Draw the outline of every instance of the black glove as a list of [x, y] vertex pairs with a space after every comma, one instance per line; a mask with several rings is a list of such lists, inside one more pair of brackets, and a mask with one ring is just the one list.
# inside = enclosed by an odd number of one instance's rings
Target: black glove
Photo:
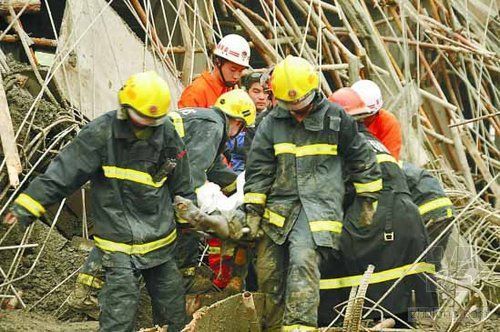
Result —
[[375, 207], [374, 205], [375, 199], [368, 197], [360, 197], [360, 211], [359, 222], [360, 226], [364, 227], [369, 226], [372, 224], [373, 217], [375, 213]]

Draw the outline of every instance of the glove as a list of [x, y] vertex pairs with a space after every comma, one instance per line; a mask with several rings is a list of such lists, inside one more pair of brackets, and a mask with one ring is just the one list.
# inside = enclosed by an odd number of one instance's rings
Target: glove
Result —
[[376, 201], [372, 198], [366, 197], [361, 197], [360, 212], [359, 222], [360, 226], [364, 227], [369, 226], [372, 224], [373, 217], [375, 213], [374, 201]]
[[260, 223], [262, 219], [262, 216], [254, 212], [247, 212], [245, 218], [245, 223], [248, 228], [249, 228], [249, 232], [247, 233], [247, 237], [250, 239], [256, 239], [262, 236], [262, 231], [260, 227]]
[[4, 223], [8, 225], [11, 225], [17, 222], [18, 222], [19, 226], [24, 230], [30, 226], [36, 219], [35, 216], [34, 216], [22, 207], [16, 204], [14, 204], [11, 208], [9, 212], [5, 217], [4, 219]]

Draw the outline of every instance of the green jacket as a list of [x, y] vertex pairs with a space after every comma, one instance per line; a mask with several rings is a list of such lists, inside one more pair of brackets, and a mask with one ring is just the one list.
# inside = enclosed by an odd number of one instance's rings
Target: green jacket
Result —
[[227, 118], [223, 112], [214, 108], [185, 108], [169, 114], [179, 135], [183, 140], [186, 146], [188, 153], [190, 162], [194, 188], [196, 189], [203, 185], [207, 180], [215, 183], [219, 185], [225, 193], [233, 192], [236, 188], [236, 180], [237, 174], [222, 162], [222, 154], [225, 149], [228, 138], [228, 122]]
[[168, 121], [162, 126], [155, 128], [150, 138], [143, 140], [136, 139], [128, 120], [117, 120], [115, 110], [101, 116], [84, 127], [70, 145], [63, 149], [51, 163], [45, 173], [34, 179], [24, 193], [15, 200], [18, 209], [37, 217], [43, 215], [46, 206], [55, 203], [68, 196], [88, 181], [91, 185], [91, 195], [92, 211], [95, 221], [95, 235], [94, 240], [97, 247], [107, 252], [121, 252], [133, 257], [134, 265], [143, 268], [155, 266], [162, 263], [168, 259], [164, 252], [172, 250], [172, 244], [176, 238], [176, 227], [172, 203], [174, 195], [189, 196], [193, 195], [189, 163], [183, 142], [176, 132], [172, 123]]
[[432, 219], [436, 220], [450, 218], [454, 215], [454, 211], [452, 202], [446, 195], [438, 179], [434, 177], [426, 170], [418, 167], [408, 162], [403, 162], [403, 168], [411, 194], [414, 203], [419, 207], [419, 211], [425, 223]]
[[297, 122], [287, 110], [278, 107], [273, 109], [258, 127], [247, 161], [245, 192], [245, 203], [265, 206], [262, 225], [264, 231], [276, 244], [283, 244], [296, 219], [301, 206], [304, 208], [316, 245], [334, 248], [338, 248], [339, 236], [341, 232], [343, 216], [342, 203], [344, 196], [344, 182], [342, 178], [342, 167], [344, 163], [355, 184], [358, 195], [376, 198], [382, 186], [381, 174], [373, 152], [368, 146], [364, 138], [358, 133], [356, 122], [336, 105], [329, 102], [319, 94], [314, 101], [314, 109], [301, 123]]

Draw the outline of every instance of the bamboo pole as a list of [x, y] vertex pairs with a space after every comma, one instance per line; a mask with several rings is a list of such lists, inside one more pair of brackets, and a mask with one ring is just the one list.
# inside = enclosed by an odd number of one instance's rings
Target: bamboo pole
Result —
[[0, 2], [0, 15], [10, 15], [9, 6], [11, 6], [15, 13], [17, 13], [22, 10], [23, 7], [26, 6], [26, 9], [24, 10], [24, 14], [31, 14], [40, 12], [41, 8], [41, 0], [11, 0], [9, 1], [4, 1]]
[[3, 83], [2, 78], [0, 74], [0, 135], [4, 157], [6, 161], [7, 170], [9, 177], [9, 182], [12, 187], [16, 188], [19, 184], [19, 175], [22, 170], [22, 168], [15, 138], [15, 132], [13, 127]]

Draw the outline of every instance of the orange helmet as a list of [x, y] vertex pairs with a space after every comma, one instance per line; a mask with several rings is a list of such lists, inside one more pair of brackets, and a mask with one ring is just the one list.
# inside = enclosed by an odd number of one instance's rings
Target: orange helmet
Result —
[[372, 114], [371, 110], [369, 109], [356, 91], [352, 88], [346, 87], [347, 88], [342, 88], [334, 92], [328, 99], [332, 102], [337, 104], [344, 108], [344, 109], [349, 115], [353, 116], [356, 120], [360, 120]]

